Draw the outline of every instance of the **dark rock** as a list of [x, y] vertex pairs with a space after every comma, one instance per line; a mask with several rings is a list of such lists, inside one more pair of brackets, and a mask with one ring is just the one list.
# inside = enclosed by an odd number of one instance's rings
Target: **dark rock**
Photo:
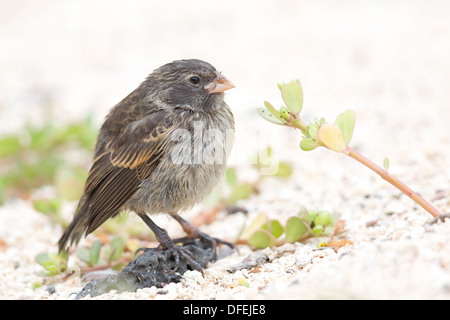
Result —
[[[133, 292], [140, 288], [155, 286], [161, 288], [166, 284], [172, 282], [176, 283], [180, 281], [182, 275], [188, 270], [194, 269], [181, 258], [177, 269], [176, 262], [176, 258], [172, 251], [166, 250], [159, 248], [148, 248], [141, 255], [131, 262], [117, 275], [111, 275], [103, 279], [100, 279], [87, 283], [83, 289], [76, 295], [75, 299], [79, 299], [88, 295], [93, 296], [97, 296], [113, 290], [120, 292], [128, 291]], [[196, 239], [187, 241], [183, 243], [183, 247], [192, 254], [195, 260], [204, 268], [214, 258], [213, 249], [210, 242]]]

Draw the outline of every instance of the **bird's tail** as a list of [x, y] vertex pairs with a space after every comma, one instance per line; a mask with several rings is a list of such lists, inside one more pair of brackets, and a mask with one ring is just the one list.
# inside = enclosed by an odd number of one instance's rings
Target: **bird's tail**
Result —
[[87, 217], [87, 212], [89, 208], [88, 202], [86, 200], [84, 195], [80, 201], [77, 208], [74, 219], [70, 224], [65, 230], [58, 243], [59, 252], [66, 250], [69, 247], [74, 244], [77, 244], [86, 231], [87, 227], [86, 221]]

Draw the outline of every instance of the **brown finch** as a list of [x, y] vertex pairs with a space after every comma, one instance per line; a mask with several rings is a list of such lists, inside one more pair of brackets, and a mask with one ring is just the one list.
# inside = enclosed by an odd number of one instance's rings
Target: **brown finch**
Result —
[[[78, 243], [81, 237], [94, 231], [108, 219], [115, 216], [122, 210], [133, 211], [148, 225], [163, 248], [173, 251], [177, 259], [183, 259], [195, 269], [201, 270], [201, 267], [183, 247], [174, 243], [165, 230], [159, 227], [150, 219], [149, 215], [161, 213], [169, 214], [180, 223], [189, 238], [201, 238], [210, 241], [215, 252], [216, 244], [224, 244], [234, 248], [234, 244], [206, 235], [178, 215], [182, 211], [190, 208], [204, 198], [223, 177], [226, 167], [226, 158], [230, 148], [230, 139], [223, 139], [234, 134], [234, 121], [232, 112], [224, 101], [223, 92], [235, 86], [223, 76], [210, 64], [201, 60], [191, 59], [174, 61], [159, 68], [149, 75], [141, 85], [110, 110], [100, 130], [95, 149], [93, 163], [86, 182], [83, 194], [72, 222], [67, 228], [58, 243], [60, 251], [67, 249], [69, 245]], [[204, 140], [204, 132], [215, 133], [215, 147], [211, 147], [211, 138]]]

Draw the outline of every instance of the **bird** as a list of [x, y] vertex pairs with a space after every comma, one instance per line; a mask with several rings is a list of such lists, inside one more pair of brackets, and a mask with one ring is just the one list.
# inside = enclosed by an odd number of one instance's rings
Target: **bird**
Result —
[[100, 128], [94, 150], [92, 164], [80, 199], [72, 221], [64, 231], [58, 243], [59, 253], [79, 244], [81, 238], [93, 232], [107, 220], [124, 211], [136, 213], [152, 231], [161, 248], [172, 251], [178, 263], [181, 258], [195, 270], [203, 270], [191, 254], [169, 236], [166, 230], [158, 226], [149, 216], [157, 214], [168, 214], [180, 224], [189, 239], [199, 238], [210, 241], [215, 254], [217, 245], [227, 245], [235, 250], [235, 244], [207, 235], [181, 217], [180, 213], [200, 202], [221, 181], [226, 169], [226, 161], [233, 143], [235, 125], [233, 113], [224, 100], [224, 91], [234, 88], [234, 84], [207, 62], [197, 59], [183, 59], [170, 62], [156, 69], [133, 91], [111, 109]]

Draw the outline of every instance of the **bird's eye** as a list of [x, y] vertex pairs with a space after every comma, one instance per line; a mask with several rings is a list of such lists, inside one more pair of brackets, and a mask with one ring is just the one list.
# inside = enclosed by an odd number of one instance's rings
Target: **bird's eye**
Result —
[[199, 84], [200, 80], [200, 78], [196, 76], [193, 76], [189, 78], [189, 80], [192, 84], [196, 85]]

